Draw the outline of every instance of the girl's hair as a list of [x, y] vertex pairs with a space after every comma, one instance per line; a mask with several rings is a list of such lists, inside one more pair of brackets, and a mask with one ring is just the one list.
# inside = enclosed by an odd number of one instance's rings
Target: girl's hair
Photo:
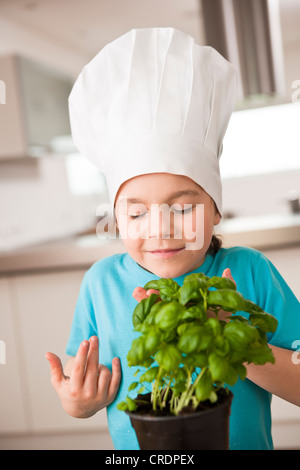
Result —
[[212, 254], [216, 254], [220, 249], [222, 246], [222, 241], [221, 237], [216, 235], [212, 235], [212, 237], [209, 249], [208, 248], [208, 253]]

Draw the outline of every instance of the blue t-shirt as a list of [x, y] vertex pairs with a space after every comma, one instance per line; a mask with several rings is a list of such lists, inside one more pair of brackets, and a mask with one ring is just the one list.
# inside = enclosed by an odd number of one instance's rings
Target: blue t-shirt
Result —
[[[117, 404], [125, 399], [130, 384], [136, 380], [134, 376], [135, 367], [129, 368], [126, 357], [133, 340], [139, 334], [133, 331], [132, 314], [137, 302], [131, 295], [136, 286], [144, 286], [148, 281], [160, 278], [140, 267], [126, 252], [105, 258], [98, 261], [85, 273], [76, 306], [70, 336], [66, 350], [67, 354], [75, 357], [81, 341], [97, 334], [99, 340], [99, 361], [111, 370], [112, 359], [117, 356], [121, 359], [122, 379], [118, 393], [113, 403], [107, 407], [108, 424], [114, 447], [119, 450], [135, 450], [139, 448], [135, 432], [127, 415], [116, 408]], [[203, 264], [192, 272], [202, 272], [209, 276], [221, 276], [224, 268], [230, 268], [237, 285], [237, 290], [278, 319], [278, 327], [275, 333], [268, 336], [268, 342], [273, 345], [292, 350], [292, 342], [300, 338], [300, 303], [271, 262], [262, 254], [254, 249], [239, 247], [221, 249], [214, 255], [208, 254]], [[239, 380], [232, 388], [234, 394], [230, 419], [230, 449], [256, 450], [273, 448], [271, 432], [271, 394], [246, 378], [244, 381]], [[186, 274], [174, 279], [181, 286]]]

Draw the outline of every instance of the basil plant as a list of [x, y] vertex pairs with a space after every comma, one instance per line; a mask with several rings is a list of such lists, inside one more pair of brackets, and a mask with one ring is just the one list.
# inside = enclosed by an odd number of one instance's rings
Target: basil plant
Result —
[[[151, 402], [153, 411], [167, 409], [176, 416], [187, 406], [196, 409], [200, 402], [208, 400], [213, 403], [218, 400], [217, 393], [218, 389], [234, 385], [240, 377], [243, 381], [246, 376], [245, 363], [263, 364], [276, 362], [267, 342], [267, 333], [276, 331], [277, 319], [237, 292], [235, 283], [229, 279], [215, 276], [210, 278], [202, 273], [194, 273], [186, 276], [181, 287], [172, 279], [163, 278], [148, 282], [143, 288], [159, 290], [159, 295], [152, 294], [137, 305], [132, 316], [134, 330], [141, 334], [133, 341], [127, 356], [128, 365], [138, 367], [135, 373], [136, 381], [129, 386], [129, 392], [138, 388], [138, 397], [134, 400], [128, 395], [126, 400], [117, 405], [119, 410], [136, 411], [139, 399], [145, 391], [151, 392]], [[217, 318], [221, 310], [229, 313], [227, 321]], [[243, 312], [247, 314], [240, 315], [236, 312]]]

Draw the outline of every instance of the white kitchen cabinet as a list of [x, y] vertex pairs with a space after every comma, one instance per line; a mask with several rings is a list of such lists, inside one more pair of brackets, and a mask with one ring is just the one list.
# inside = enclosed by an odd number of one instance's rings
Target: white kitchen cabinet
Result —
[[292, 246], [280, 249], [265, 250], [264, 253], [267, 257], [274, 265], [278, 270], [298, 299], [300, 299], [300, 246]]
[[0, 315], [0, 339], [3, 343], [5, 355], [2, 356], [0, 363], [0, 434], [26, 430], [28, 421], [28, 415], [26, 415], [26, 407], [25, 405], [26, 399], [23, 386], [24, 374], [20, 366], [19, 343], [20, 339], [18, 335], [18, 331], [13, 313], [13, 307], [11, 299], [8, 280], [5, 278], [0, 278], [0, 304], [1, 308]]
[[102, 410], [91, 418], [82, 420], [70, 417], [63, 409], [58, 398], [50, 382], [50, 370], [48, 362], [45, 358], [45, 353], [49, 351], [54, 353], [61, 357], [63, 364], [67, 361], [67, 357], [64, 352], [70, 329], [74, 310], [81, 282], [85, 271], [81, 270], [23, 275], [14, 277], [9, 280], [15, 301], [18, 327], [22, 340], [19, 346], [20, 354], [22, 358], [22, 366], [25, 370], [26, 380], [22, 385], [27, 398], [26, 406], [30, 415], [30, 421], [29, 425], [30, 431], [37, 432], [53, 431], [107, 429], [106, 411]]
[[49, 152], [54, 138], [70, 134], [70, 128], [68, 110], [68, 97], [72, 88], [73, 80], [28, 58], [13, 54], [0, 57], [1, 82], [3, 90], [1, 94], [0, 115], [0, 139], [1, 143], [0, 154], [0, 159], [6, 160], [31, 156], [40, 156]]
[[[272, 411], [273, 433], [274, 446], [277, 448], [300, 448], [300, 408], [274, 395], [272, 401]], [[266, 250], [264, 253], [275, 266], [298, 298], [300, 300], [300, 246], [296, 246], [287, 248], [274, 250]], [[300, 363], [298, 366], [300, 372]]]

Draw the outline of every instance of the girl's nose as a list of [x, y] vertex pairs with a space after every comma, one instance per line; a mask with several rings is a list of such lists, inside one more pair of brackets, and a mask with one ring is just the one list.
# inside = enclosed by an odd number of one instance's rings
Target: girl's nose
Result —
[[173, 238], [173, 229], [174, 231], [173, 224], [171, 215], [168, 204], [163, 204], [159, 205], [154, 203], [151, 208], [149, 220], [148, 221], [149, 225], [148, 229], [149, 233], [149, 238], [158, 239], [168, 239]]

